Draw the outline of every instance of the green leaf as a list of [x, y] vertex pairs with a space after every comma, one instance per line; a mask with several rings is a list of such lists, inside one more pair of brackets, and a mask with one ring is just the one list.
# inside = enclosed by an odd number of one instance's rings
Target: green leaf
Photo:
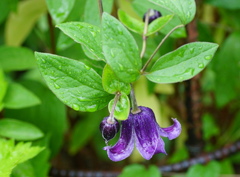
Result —
[[40, 138], [44, 136], [44, 135], [41, 130], [40, 130], [36, 127], [33, 125], [29, 123], [13, 119], [7, 118], [3, 118], [5, 119], [0, 120], [0, 135], [4, 137], [11, 138], [22, 141], [22, 140], [26, 141], [35, 140]]
[[[84, 15], [84, 22], [85, 22], [98, 26], [102, 25], [101, 24], [99, 9], [98, 2], [97, 4], [96, 0], [87, 0], [85, 6]], [[113, 6], [114, 0], [102, 0], [103, 8], [104, 12], [111, 13]]]
[[194, 177], [192, 176], [197, 177], [219, 177], [220, 173], [220, 165], [219, 163], [215, 161], [212, 161], [210, 162], [205, 166], [198, 164], [191, 167], [189, 169], [187, 172], [187, 173], [186, 177]]
[[205, 2], [217, 7], [228, 9], [234, 10], [239, 9], [240, 9], [240, 1], [238, 0], [220, 0], [222, 1], [216, 0], [205, 0]]
[[[139, 15], [141, 18], [148, 10], [149, 9], [154, 9], [160, 11], [163, 16], [172, 15], [172, 12], [159, 6], [157, 6], [151, 2], [150, 2], [146, 0], [134, 0], [132, 4], [132, 5], [134, 9]], [[182, 24], [180, 20], [177, 15], [174, 15], [172, 19], [162, 28], [159, 32], [163, 34], [168, 34], [170, 30], [171, 30], [176, 26]], [[170, 36], [174, 38], [177, 38], [186, 37], [186, 31], [184, 27], [180, 28], [179, 28], [173, 32]]]
[[36, 67], [36, 64], [34, 56], [32, 51], [27, 48], [21, 47], [20, 47], [1, 46], [0, 47], [0, 64], [1, 68], [5, 71], [19, 71], [34, 68], [32, 67]]
[[1, 112], [1, 108], [2, 102], [7, 90], [8, 84], [5, 79], [4, 76], [4, 74], [1, 68], [0, 69], [0, 110]]
[[[38, 82], [31, 80], [25, 80], [20, 83], [28, 89], [38, 96], [41, 100], [42, 104], [33, 107], [29, 107], [24, 109], [5, 109], [4, 113], [5, 117], [9, 117], [26, 122], [30, 123], [36, 126], [42, 130], [46, 135], [50, 134], [50, 142], [49, 147], [51, 151], [51, 157], [55, 156], [59, 151], [62, 146], [64, 134], [65, 134], [68, 127], [66, 107], [46, 86]], [[45, 145], [40, 146], [46, 146]]]
[[239, 53], [240, 49], [240, 43], [239, 45], [240, 35], [240, 31], [232, 33], [227, 39], [226, 39], [212, 63], [212, 67], [214, 72], [215, 72], [215, 89], [214, 87], [216, 102], [217, 106], [222, 107], [231, 101], [235, 99], [237, 100], [237, 96], [240, 95], [238, 91], [240, 87], [240, 72], [239, 74], [240, 67], [239, 63], [240, 63]]
[[43, 148], [39, 147], [31, 147], [31, 143], [25, 143], [21, 142], [15, 145], [14, 140], [10, 140], [0, 139], [0, 150], [1, 148], [0, 155], [0, 176], [3, 177], [9, 177], [13, 168], [17, 166], [17, 165], [26, 161], [27, 160], [32, 158], [37, 155], [37, 154], [43, 150]]
[[117, 92], [122, 92], [128, 95], [129, 94], [131, 89], [130, 84], [126, 83], [123, 82], [118, 79], [116, 75], [113, 71], [109, 65], [106, 65], [103, 71], [102, 80], [103, 87], [105, 91], [111, 94], [113, 94]]
[[49, 11], [51, 15], [51, 16], [56, 23], [57, 24], [61, 23], [62, 22], [67, 18], [71, 11], [74, 5], [75, 1], [76, 0], [46, 0], [47, 6]]
[[30, 0], [28, 1], [21, 1], [17, 4], [19, 4], [17, 12], [12, 12], [7, 20], [5, 30], [5, 36], [6, 44], [8, 45], [15, 46], [19, 46], [23, 43], [25, 39], [32, 30], [32, 29], [37, 21], [43, 14], [47, 12], [47, 8], [45, 2], [45, 0]]
[[40, 70], [50, 89], [55, 93], [57, 97], [67, 105], [77, 111], [87, 111], [92, 112], [96, 111], [105, 107], [112, 96], [105, 92], [102, 86], [101, 77], [92, 69], [81, 62], [58, 56], [49, 54], [39, 53], [36, 52], [35, 55], [39, 64]]
[[85, 46], [96, 58], [94, 59], [100, 60], [104, 60], [104, 57], [102, 53], [101, 42], [100, 28], [96, 26], [81, 22], [67, 22], [69, 23], [65, 23], [57, 25], [58, 28], [62, 30], [62, 31], [76, 42], [81, 44]]
[[[138, 20], [128, 15], [127, 13], [120, 9], [119, 11], [118, 9], [118, 16], [120, 21], [128, 28], [132, 31], [138, 33], [142, 35], [144, 31], [144, 22]], [[146, 35], [148, 36], [153, 34], [160, 30], [172, 19], [173, 15], [166, 15], [168, 16], [163, 16], [153, 21], [148, 27], [148, 31]]]
[[196, 5], [194, 0], [159, 0], [150, 0], [150, 2], [152, 2], [162, 7], [167, 9], [172, 12], [179, 17], [183, 24], [185, 25], [192, 21], [195, 15], [196, 11]]
[[5, 96], [3, 101], [4, 103], [4, 107], [12, 109], [19, 109], [28, 107], [37, 105], [41, 103], [41, 102], [37, 96], [33, 93], [21, 85], [17, 83], [9, 83], [9, 85]]
[[129, 32], [117, 19], [106, 13], [103, 13], [102, 26], [103, 28], [102, 33], [103, 51], [107, 62], [120, 80], [124, 82], [129, 83], [134, 81], [138, 78], [140, 74], [141, 65], [141, 60], [139, 54], [138, 47], [135, 40]]
[[[121, 93], [120, 98], [116, 105], [114, 113], [114, 117], [119, 120], [126, 120], [128, 117], [130, 110], [130, 102], [128, 97], [125, 93]], [[109, 103], [108, 107], [109, 111], [110, 112], [111, 112], [113, 104], [114, 104], [114, 99], [112, 99]]]
[[120, 8], [118, 11], [118, 15], [119, 19], [127, 28], [136, 33], [143, 34], [144, 28], [144, 24], [143, 22], [136, 19], [132, 17], [122, 10]]
[[202, 118], [203, 124], [203, 136], [205, 140], [209, 140], [212, 136], [218, 135], [220, 133], [220, 129], [219, 128], [215, 122], [214, 117], [213, 117], [209, 114], [204, 114]]
[[147, 36], [151, 35], [161, 30], [173, 17], [173, 15], [165, 15], [167, 16], [163, 16], [159, 18], [158, 18], [151, 23], [148, 28]]
[[195, 43], [190, 43], [183, 46], [182, 46], [174, 51], [167, 54], [159, 58], [155, 63], [151, 69], [149, 74], [146, 74], [146, 76], [150, 81], [158, 83], [174, 83], [189, 79], [193, 77], [205, 68], [206, 66], [210, 61], [218, 47], [218, 45], [213, 43], [201, 42], [193, 42]]
[[70, 141], [70, 145], [69, 150], [71, 154], [76, 154], [80, 149], [86, 145], [91, 137], [95, 136], [96, 133], [100, 133], [99, 130], [99, 124], [100, 122], [103, 118], [104, 117], [103, 112], [97, 111], [99, 112], [89, 113], [87, 114], [83, 120], [79, 120], [76, 124], [73, 129], [72, 135]]
[[33, 165], [28, 161], [25, 162], [20, 164], [15, 167], [12, 172], [11, 177], [36, 177], [35, 174]]
[[118, 176], [121, 177], [130, 177], [134, 176], [141, 177], [161, 177], [160, 171], [159, 170], [156, 166], [150, 165], [148, 169], [146, 169], [143, 165], [137, 164], [133, 164], [126, 166], [123, 170], [123, 172]]
[[228, 159], [223, 160], [220, 162], [221, 168], [220, 167], [221, 171], [221, 174], [235, 174], [233, 165], [231, 161], [227, 158]]
[[8, 14], [10, 10], [10, 5], [9, 0], [1, 0], [0, 3], [0, 13], [1, 11], [0, 16], [0, 24], [4, 21]]

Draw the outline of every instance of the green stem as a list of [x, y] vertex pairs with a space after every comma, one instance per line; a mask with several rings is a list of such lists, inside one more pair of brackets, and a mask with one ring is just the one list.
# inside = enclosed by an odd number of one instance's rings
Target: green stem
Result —
[[153, 53], [148, 60], [144, 66], [141, 70], [142, 75], [153, 58], [160, 48], [165, 41], [175, 30], [179, 28], [184, 27], [184, 25], [180, 24], [182, 25], [179, 25], [173, 28], [161, 41]]
[[114, 112], [118, 101], [119, 101], [121, 94], [120, 92], [117, 92], [115, 96], [113, 105], [111, 110], [110, 115], [107, 121], [109, 124], [113, 124], [115, 122], [114, 117]]
[[143, 41], [142, 48], [140, 56], [142, 59], [144, 55], [146, 50], [147, 36], [146, 35], [148, 31], [148, 25], [149, 21], [150, 9], [149, 9], [146, 15], [144, 29], [143, 36], [142, 37]]
[[131, 112], [134, 114], [136, 114], [142, 111], [138, 108], [138, 107], [135, 95], [134, 90], [132, 84], [131, 85], [131, 89], [130, 96], [132, 108]]

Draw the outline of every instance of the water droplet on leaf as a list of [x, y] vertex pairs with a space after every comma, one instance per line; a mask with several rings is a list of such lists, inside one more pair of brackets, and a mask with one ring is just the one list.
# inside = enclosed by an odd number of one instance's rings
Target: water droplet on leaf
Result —
[[57, 89], [61, 88], [60, 87], [58, 84], [54, 83], [54, 87]]
[[79, 105], [75, 104], [72, 104], [72, 108], [77, 111], [81, 110], [80, 109]]
[[212, 55], [210, 55], [203, 57], [207, 60], [210, 60], [212, 57]]
[[203, 63], [199, 63], [198, 66], [200, 68], [204, 68], [204, 64]]

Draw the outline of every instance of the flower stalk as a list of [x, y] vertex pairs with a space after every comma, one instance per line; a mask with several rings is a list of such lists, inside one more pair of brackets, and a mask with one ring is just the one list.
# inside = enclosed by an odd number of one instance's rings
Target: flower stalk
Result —
[[180, 25], [179, 25], [175, 27], [170, 31], [169, 32], [161, 41], [153, 53], [147, 61], [144, 66], [141, 70], [142, 75], [143, 74], [149, 64], [152, 60], [153, 58], [156, 54], [162, 45], [166, 40], [175, 30], [179, 28], [184, 27], [184, 25], [182, 24]]

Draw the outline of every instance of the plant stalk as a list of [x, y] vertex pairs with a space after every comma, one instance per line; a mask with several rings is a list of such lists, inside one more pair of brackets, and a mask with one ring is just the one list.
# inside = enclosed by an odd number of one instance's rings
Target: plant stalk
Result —
[[153, 53], [148, 60], [144, 66], [141, 70], [142, 75], [143, 74], [149, 64], [160, 48], [165, 41], [175, 30], [179, 28], [184, 27], [184, 25], [182, 24], [180, 25], [179, 25], [173, 28], [161, 41]]

